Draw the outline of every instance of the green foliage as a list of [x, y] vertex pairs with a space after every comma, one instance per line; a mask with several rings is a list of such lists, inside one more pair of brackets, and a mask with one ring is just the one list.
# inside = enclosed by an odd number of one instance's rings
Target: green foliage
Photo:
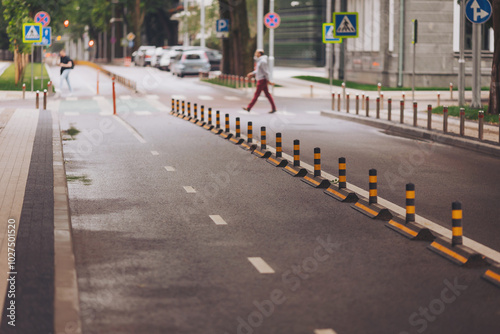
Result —
[[[469, 120], [478, 120], [479, 109], [473, 109], [466, 105], [465, 110], [465, 118]], [[484, 116], [484, 122], [495, 123], [499, 123], [499, 116], [497, 115], [487, 114], [488, 110], [488, 106], [484, 105], [482, 109], [485, 113]], [[449, 106], [448, 109], [448, 114], [451, 116], [459, 117], [460, 107], [458, 106]], [[443, 114], [443, 107], [437, 107], [432, 109], [432, 113], [437, 114]]]
[[[12, 63], [4, 72], [0, 78], [0, 90], [21, 91], [22, 89], [22, 84], [25, 83], [28, 91], [31, 87], [31, 63], [26, 66], [24, 71], [23, 76], [16, 86], [14, 81], [15, 75], [15, 67]], [[34, 80], [34, 86], [35, 90], [40, 90], [41, 84], [41, 80], [40, 76], [41, 72], [41, 67], [40, 63], [35, 63], [33, 69], [35, 79]], [[50, 80], [47, 72], [44, 67], [44, 82], [43, 86], [46, 90], [48, 81]]]

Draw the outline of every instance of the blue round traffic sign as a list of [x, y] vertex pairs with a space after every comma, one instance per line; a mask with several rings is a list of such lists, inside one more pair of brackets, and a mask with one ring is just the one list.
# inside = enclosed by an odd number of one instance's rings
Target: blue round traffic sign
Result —
[[264, 17], [264, 23], [266, 27], [270, 29], [274, 29], [278, 27], [280, 24], [280, 17], [277, 13], [271, 12], [269, 13], [267, 13]]
[[471, 23], [481, 24], [487, 21], [491, 16], [492, 12], [492, 8], [491, 3], [487, 0], [469, 0], [466, 5], [466, 16]]

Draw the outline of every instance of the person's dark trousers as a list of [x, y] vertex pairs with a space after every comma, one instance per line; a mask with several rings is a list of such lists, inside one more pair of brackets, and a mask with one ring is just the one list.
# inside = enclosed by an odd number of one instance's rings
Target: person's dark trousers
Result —
[[275, 106], [273, 98], [269, 92], [268, 87], [268, 82], [266, 79], [262, 79], [257, 82], [257, 86], [256, 91], [252, 100], [248, 106], [247, 108], [249, 111], [253, 107], [261, 93], [263, 91], [265, 95], [269, 101], [272, 107], [272, 111], [276, 111], [276, 106]]

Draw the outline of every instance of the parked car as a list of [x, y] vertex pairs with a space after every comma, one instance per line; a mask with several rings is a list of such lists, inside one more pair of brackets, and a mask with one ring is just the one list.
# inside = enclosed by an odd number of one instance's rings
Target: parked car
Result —
[[162, 55], [164, 51], [164, 48], [162, 47], [157, 47], [154, 52], [154, 53], [151, 58], [150, 63], [151, 66], [154, 67], [159, 67], [159, 66], [158, 62]]
[[171, 57], [172, 51], [168, 49], [166, 51], [165, 49], [158, 61], [158, 66], [160, 70], [163, 70], [170, 71]]
[[138, 66], [145, 66], [149, 64], [150, 64], [151, 56], [154, 51], [155, 51], [156, 47], [154, 46], [140, 46], [135, 57], [135, 65]]
[[211, 71], [220, 71], [221, 67], [222, 54], [219, 51], [211, 49], [204, 49], [205, 52], [209, 60], [211, 67]]
[[205, 51], [203, 50], [190, 50], [188, 49], [177, 55], [173, 64], [171, 64], [171, 68], [172, 74], [182, 77], [187, 74], [197, 74], [201, 72], [210, 72], [210, 63]]
[[164, 52], [160, 60], [160, 69], [169, 71], [171, 70], [171, 66], [175, 61], [176, 56], [182, 53], [184, 50], [188, 50], [195, 49], [194, 47], [176, 46], [172, 46], [168, 48], [167, 52]]

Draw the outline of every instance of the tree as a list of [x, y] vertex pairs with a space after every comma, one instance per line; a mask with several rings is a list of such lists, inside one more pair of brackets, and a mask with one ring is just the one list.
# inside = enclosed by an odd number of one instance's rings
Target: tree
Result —
[[493, 23], [494, 35], [494, 49], [491, 78], [490, 89], [489, 103], [488, 112], [490, 114], [500, 114], [500, 0], [492, 0], [492, 15], [491, 19]]
[[255, 38], [251, 38], [248, 21], [247, 7], [246, 0], [219, 0], [220, 19], [229, 19], [230, 25], [229, 37], [223, 41], [223, 57], [222, 70], [224, 73], [233, 74], [240, 76], [244, 75], [253, 69], [253, 53], [256, 46], [256, 42]]

